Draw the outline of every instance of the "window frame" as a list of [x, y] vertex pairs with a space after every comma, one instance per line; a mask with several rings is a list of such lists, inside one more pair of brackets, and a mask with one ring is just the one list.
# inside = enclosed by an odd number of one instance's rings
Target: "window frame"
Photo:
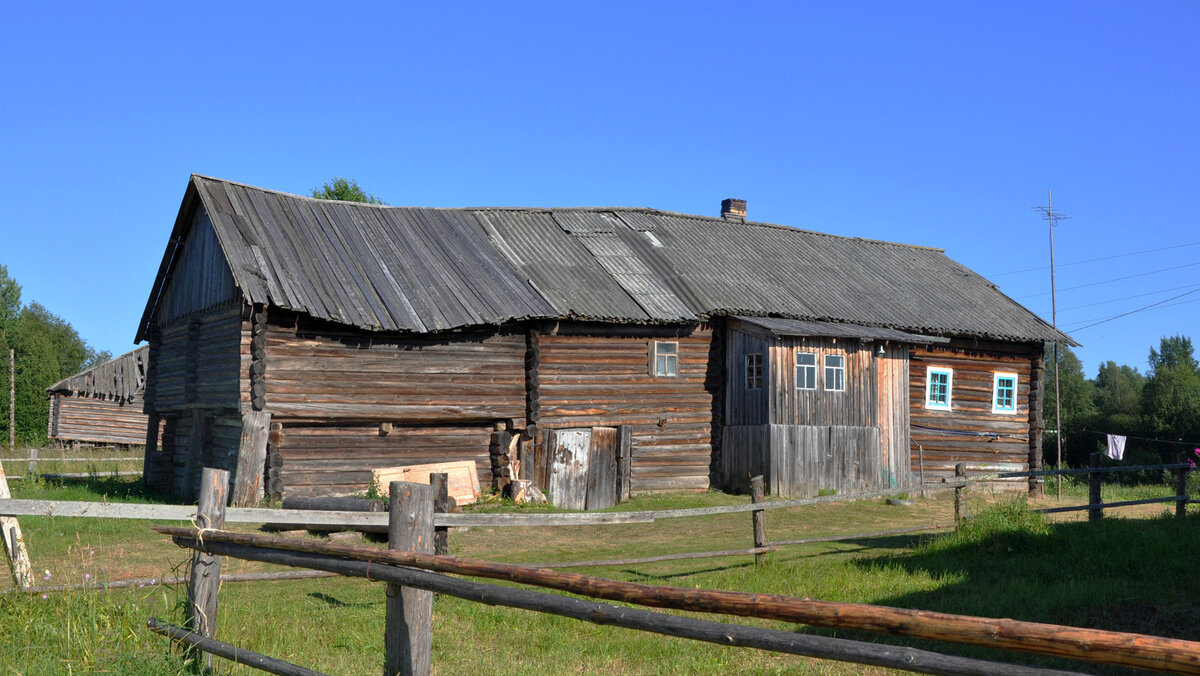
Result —
[[763, 389], [763, 354], [760, 352], [746, 354], [744, 360], [744, 383], [747, 390], [752, 391]]
[[[823, 356], [822, 362], [823, 368], [823, 382], [824, 390], [830, 392], [845, 392], [847, 388], [846, 377], [847, 364], [846, 354], [841, 354], [828, 353]], [[840, 383], [840, 387], [831, 387], [830, 383], [831, 381], [830, 374], [831, 370], [839, 376], [833, 379], [834, 383]], [[837, 366], [831, 366], [828, 361], [832, 358], [841, 360], [841, 364]]]
[[[652, 340], [649, 349], [648, 369], [649, 375], [653, 377], [666, 378], [678, 377], [678, 364], [679, 350], [678, 341], [666, 341]], [[664, 359], [666, 373], [660, 373], [658, 369], [658, 360], [660, 356]], [[675, 352], [671, 353], [660, 352], [660, 348], [671, 345]]]
[[[1017, 373], [1013, 372], [994, 372], [993, 385], [992, 413], [1011, 415], [1017, 412], [1018, 405], [1017, 396], [1019, 381], [1019, 377]], [[999, 407], [1000, 382], [1002, 379], [1011, 379], [1012, 383], [1011, 388], [1011, 407]]]
[[[802, 351], [796, 351], [795, 377], [796, 389], [804, 391], [815, 391], [819, 389], [820, 385], [818, 363], [818, 356], [816, 352]], [[801, 369], [811, 369], [811, 387], [802, 386]], [[812, 358], [812, 364], [801, 364], [800, 359], [802, 355]]]
[[[930, 366], [927, 369], [925, 385], [925, 408], [928, 410], [944, 410], [948, 411], [953, 409], [953, 368]], [[931, 385], [933, 374], [946, 375], [946, 401], [943, 403], [939, 401], [934, 401], [931, 397]]]

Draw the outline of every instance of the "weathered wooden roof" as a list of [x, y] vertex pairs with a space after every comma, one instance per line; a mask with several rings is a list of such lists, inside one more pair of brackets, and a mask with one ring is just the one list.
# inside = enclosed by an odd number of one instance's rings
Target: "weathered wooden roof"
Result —
[[916, 334], [880, 327], [865, 326], [851, 323], [827, 322], [771, 317], [758, 317], [736, 316], [738, 320], [765, 330], [777, 337], [801, 337], [805, 336], [867, 339], [929, 345], [951, 342], [949, 338]]
[[[193, 174], [171, 241], [182, 242], [194, 205], [206, 209], [237, 286], [249, 302], [269, 304], [367, 330], [429, 332], [537, 318], [630, 323], [681, 323], [734, 314], [850, 323], [934, 335], [956, 335], [1025, 342], [1052, 340], [1076, 343], [997, 290], [994, 285], [936, 249], [839, 236], [775, 225], [633, 208], [434, 208], [392, 207], [312, 199]], [[178, 255], [168, 248], [137, 335], [143, 339]]]
[[145, 385], [145, 375], [147, 364], [148, 346], [143, 346], [108, 361], [73, 375], [52, 385], [46, 389], [47, 395], [58, 393], [68, 393], [78, 396], [101, 397], [117, 401], [128, 401], [143, 393]]

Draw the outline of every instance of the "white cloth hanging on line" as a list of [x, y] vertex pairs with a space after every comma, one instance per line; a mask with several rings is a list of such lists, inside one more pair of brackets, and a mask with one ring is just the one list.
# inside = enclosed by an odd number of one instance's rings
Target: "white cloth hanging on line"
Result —
[[1106, 454], [1109, 458], [1120, 461], [1123, 457], [1127, 438], [1123, 436], [1109, 434], [1107, 437], [1107, 450]]

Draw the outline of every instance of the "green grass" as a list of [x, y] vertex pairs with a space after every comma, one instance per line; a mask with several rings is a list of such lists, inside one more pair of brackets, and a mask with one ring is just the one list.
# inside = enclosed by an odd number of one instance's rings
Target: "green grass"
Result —
[[[977, 493], [971, 496], [970, 518], [959, 532], [884, 537], [790, 547], [770, 555], [766, 565], [757, 568], [749, 556], [584, 569], [579, 572], [654, 584], [752, 591], [1096, 627], [1200, 639], [1200, 588], [1189, 568], [1200, 556], [1200, 515], [1181, 520], [1161, 516], [1168, 505], [1113, 512], [1100, 524], [1049, 521], [1023, 503]], [[435, 600], [435, 673], [592, 674], [740, 673], [855, 674], [882, 670], [703, 644], [440, 597]], [[143, 627], [149, 616], [180, 623], [185, 590], [173, 587], [25, 595], [0, 593], [0, 674], [120, 673], [177, 674], [188, 670], [179, 651]], [[226, 584], [221, 591], [218, 639], [332, 674], [377, 673], [381, 662], [384, 590], [377, 582], [337, 579]], [[637, 524], [554, 528], [474, 528], [451, 531], [451, 548], [457, 556], [521, 562], [587, 560], [749, 547], [751, 515], [739, 513]], [[189, 555], [148, 530], [148, 522], [22, 518], [36, 572], [51, 570], [53, 583], [173, 573]], [[945, 493], [907, 507], [890, 506], [880, 500], [767, 511], [767, 537], [777, 539], [864, 532], [951, 521], [952, 499]], [[18, 497], [148, 501], [131, 480], [99, 479], [76, 482], [34, 482], [17, 489]], [[746, 497], [711, 493], [638, 496], [618, 509], [663, 509], [745, 503]], [[985, 650], [738, 619], [742, 623], [897, 643], [1010, 661], [1028, 661], [1032, 658]], [[262, 566], [226, 559], [226, 571], [259, 570]], [[223, 663], [219, 673], [260, 673]], [[1041, 660], [1044, 665], [1079, 669], [1080, 664]], [[483, 504], [471, 510], [493, 511], [504, 505]], [[1150, 518], [1119, 518], [1136, 512]], [[1085, 671], [1116, 673], [1084, 665]]]

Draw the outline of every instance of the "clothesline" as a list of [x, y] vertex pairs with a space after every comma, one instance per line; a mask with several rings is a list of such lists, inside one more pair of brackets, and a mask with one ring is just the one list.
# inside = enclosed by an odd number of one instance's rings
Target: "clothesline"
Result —
[[1151, 438], [1129, 435], [1114, 435], [1110, 433], [1096, 431], [1083, 428], [1081, 431], [1105, 437], [1110, 436], [1122, 436], [1128, 439], [1134, 439], [1142, 441], [1188, 446], [1195, 448], [1200, 448], [1200, 442], [1176, 441]]

